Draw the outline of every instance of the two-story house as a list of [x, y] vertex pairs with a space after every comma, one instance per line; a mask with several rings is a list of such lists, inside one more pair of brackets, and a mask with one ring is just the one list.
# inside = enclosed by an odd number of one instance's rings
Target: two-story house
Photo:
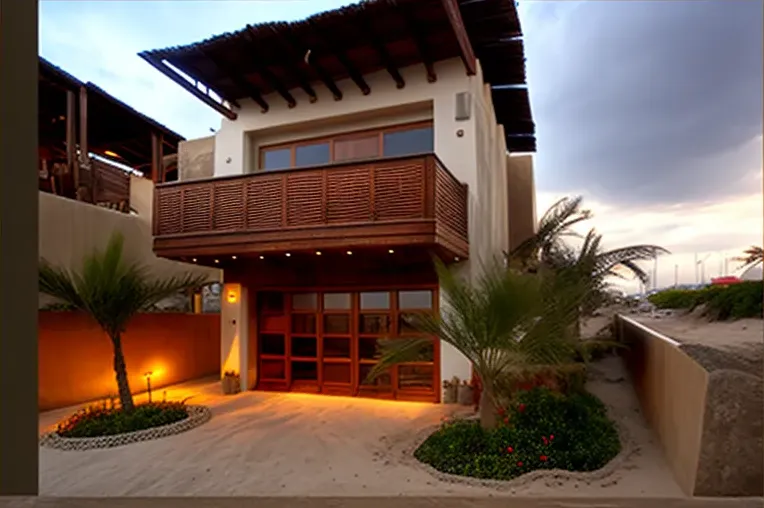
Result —
[[535, 152], [534, 126], [530, 112], [519, 21], [513, 0], [375, 0], [323, 13], [299, 22], [261, 24], [185, 46], [143, 52], [140, 56], [223, 116], [221, 128], [209, 138], [180, 143], [178, 182], [159, 184], [155, 192], [154, 250], [160, 256], [224, 269], [221, 370], [240, 373], [243, 389], [292, 391], [439, 402], [441, 380], [471, 377], [469, 361], [454, 349], [434, 339], [430, 356], [417, 363], [400, 365], [371, 385], [363, 382], [376, 360], [378, 339], [409, 335], [406, 317], [414, 313], [439, 311], [441, 301], [431, 256], [436, 255], [468, 276], [478, 273], [482, 261], [502, 254], [518, 238], [533, 231], [533, 181], [530, 159], [509, 154]]

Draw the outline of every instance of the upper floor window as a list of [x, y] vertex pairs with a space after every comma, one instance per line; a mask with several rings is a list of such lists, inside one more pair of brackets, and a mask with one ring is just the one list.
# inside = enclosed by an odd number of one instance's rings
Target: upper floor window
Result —
[[344, 161], [370, 159], [374, 158], [413, 155], [433, 152], [434, 148], [433, 128], [431, 124], [418, 124], [337, 135], [327, 138], [289, 143], [275, 147], [265, 147], [260, 149], [260, 169], [268, 171], [318, 165]]

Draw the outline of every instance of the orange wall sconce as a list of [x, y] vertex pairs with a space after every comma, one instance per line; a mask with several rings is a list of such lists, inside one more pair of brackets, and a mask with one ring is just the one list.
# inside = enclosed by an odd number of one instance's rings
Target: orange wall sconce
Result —
[[234, 304], [238, 302], [238, 292], [234, 289], [230, 289], [227, 291], [226, 298], [227, 302], [231, 304]]

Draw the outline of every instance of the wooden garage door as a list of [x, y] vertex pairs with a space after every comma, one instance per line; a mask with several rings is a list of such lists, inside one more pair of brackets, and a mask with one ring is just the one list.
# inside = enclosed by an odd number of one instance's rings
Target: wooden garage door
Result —
[[394, 290], [344, 291], [265, 292], [257, 294], [258, 330], [258, 389], [407, 400], [437, 402], [439, 398], [439, 343], [433, 338], [431, 352], [425, 361], [396, 366], [372, 384], [365, 383], [366, 376], [378, 359], [378, 340], [386, 338], [415, 336], [415, 332], [407, 325], [407, 316], [418, 313], [437, 311], [437, 292], [432, 287]]

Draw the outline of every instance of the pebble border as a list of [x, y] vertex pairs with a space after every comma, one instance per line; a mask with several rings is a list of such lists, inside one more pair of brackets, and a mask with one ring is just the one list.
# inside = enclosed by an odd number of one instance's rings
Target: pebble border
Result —
[[126, 433], [88, 438], [67, 438], [59, 436], [55, 431], [43, 435], [40, 439], [40, 446], [50, 448], [67, 451], [82, 451], [86, 450], [110, 448], [127, 445], [133, 443], [157, 439], [185, 432], [206, 423], [212, 416], [211, 411], [207, 406], [187, 406], [188, 417], [184, 419], [167, 425]]
[[[443, 482], [490, 488], [501, 491], [511, 490], [540, 480], [553, 481], [578, 481], [589, 483], [605, 479], [618, 471], [631, 456], [639, 451], [628, 429], [622, 419], [615, 415], [613, 410], [608, 406], [608, 414], [617, 427], [621, 444], [621, 450], [618, 455], [601, 468], [595, 471], [577, 472], [558, 469], [539, 470], [531, 471], [511, 480], [492, 480], [444, 473], [427, 464], [420, 461], [414, 457], [414, 452], [429, 436], [440, 428], [441, 424], [428, 427], [419, 432], [414, 439], [407, 444], [400, 457], [402, 463], [425, 472], [436, 479]], [[451, 421], [460, 420], [474, 420], [475, 416], [451, 418]]]

